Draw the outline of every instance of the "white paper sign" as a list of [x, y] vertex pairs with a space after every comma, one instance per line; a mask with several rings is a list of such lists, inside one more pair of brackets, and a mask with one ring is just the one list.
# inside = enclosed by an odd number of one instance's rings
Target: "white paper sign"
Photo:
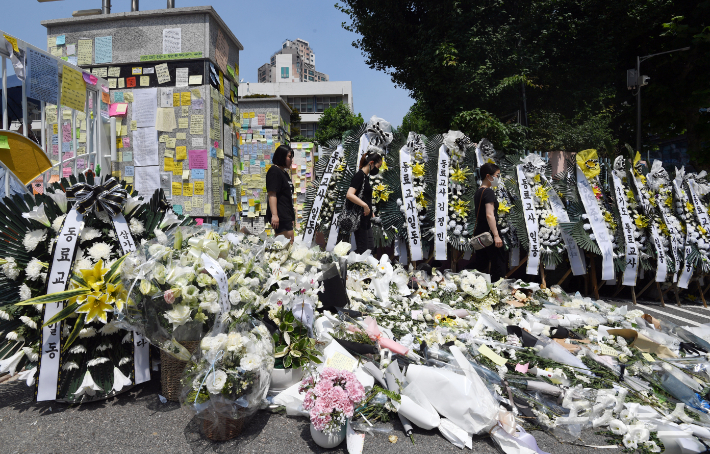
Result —
[[436, 180], [435, 233], [435, 260], [446, 260], [447, 256], [447, 240], [448, 218], [448, 187], [450, 159], [446, 145], [441, 145], [439, 150]]
[[625, 260], [626, 264], [622, 284], [625, 286], [636, 286], [639, 261], [639, 248], [634, 236], [635, 230], [635, 226], [633, 221], [630, 216], [621, 179], [612, 171], [615, 196], [621, 219], [623, 233], [625, 241]]
[[[81, 228], [83, 216], [73, 208], [66, 216], [62, 229], [57, 239], [50, 271], [47, 280], [47, 294], [66, 291], [72, 274], [71, 268]], [[55, 400], [57, 395], [60, 356], [61, 352], [61, 323], [56, 323], [42, 328], [41, 343], [41, 351], [39, 367], [39, 375], [37, 381], [37, 402]], [[47, 322], [64, 308], [64, 302], [45, 304], [43, 324]]]
[[135, 189], [140, 192], [140, 194], [151, 197], [156, 190], [160, 189], [160, 166], [147, 166], [145, 167], [135, 167], [135, 175], [134, 179], [135, 183]]
[[161, 102], [160, 107], [166, 108], [169, 107], [173, 107], [173, 88], [169, 88], [161, 88], [160, 93], [160, 100]]
[[614, 273], [613, 256], [613, 252], [611, 242], [605, 222], [593, 191], [591, 185], [582, 171], [577, 164], [576, 171], [577, 185], [580, 196], [596, 239], [596, 242], [602, 253], [602, 280], [610, 280], [615, 279]]
[[181, 28], [174, 28], [172, 29], [163, 29], [163, 54], [181, 53]]
[[188, 68], [176, 68], [176, 87], [184, 87], [188, 86]]
[[527, 230], [527, 235], [529, 243], [528, 258], [526, 269], [526, 273], [532, 275], [538, 275], [540, 256], [540, 244], [538, 228], [538, 221], [533, 196], [532, 187], [528, 182], [523, 170], [523, 165], [517, 165], [517, 174]]
[[38, 100], [56, 104], [58, 96], [58, 92], [59, 86], [57, 61], [51, 58], [51, 56], [38, 52], [29, 47], [27, 47], [27, 97]]
[[145, 88], [138, 90], [134, 90], [134, 101], [132, 107], [132, 119], [137, 121], [137, 128], [151, 127], [155, 127], [156, 123], [157, 105], [157, 88]]
[[413, 186], [413, 179], [411, 163], [411, 149], [407, 146], [400, 148], [400, 158], [401, 188], [403, 200], [403, 205], [405, 208], [405, 221], [407, 228], [409, 246], [411, 253], [412, 261], [418, 261], [423, 259], [419, 220]]
[[147, 127], [145, 128], [139, 128], [135, 131], [133, 131], [133, 148], [134, 166], [155, 166], [159, 165], [158, 139], [156, 127]]
[[225, 156], [223, 164], [223, 183], [226, 184], [231, 185], [233, 181], [233, 159]]
[[[318, 222], [323, 203], [325, 200], [329, 183], [338, 161], [343, 154], [343, 148], [341, 144], [336, 149], [332, 154], [330, 158], [320, 182], [312, 207], [308, 215], [303, 235], [303, 241], [307, 244], [311, 244], [313, 240]], [[331, 228], [331, 235], [335, 222], [335, 215], [333, 221]]]

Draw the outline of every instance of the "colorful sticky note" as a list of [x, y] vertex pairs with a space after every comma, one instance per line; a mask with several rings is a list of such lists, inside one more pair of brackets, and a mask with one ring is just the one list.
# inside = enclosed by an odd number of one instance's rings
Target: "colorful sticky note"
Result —
[[136, 85], [136, 77], [130, 77], [126, 79], [126, 86], [129, 87], [135, 87]]
[[203, 169], [191, 169], [191, 175], [192, 179], [199, 179], [204, 180], [205, 176], [205, 170]]
[[182, 160], [187, 159], [187, 153], [186, 146], [177, 146], [176, 149], [176, 159], [178, 160]]
[[124, 169], [124, 175], [127, 176], [134, 176], [134, 166], [125, 166]]
[[194, 194], [197, 195], [204, 195], [204, 181], [200, 180], [201, 181], [195, 181], [194, 184]]
[[172, 190], [173, 196], [181, 196], [182, 194], [182, 184], [179, 182], [173, 182], [172, 185]]
[[182, 187], [183, 192], [183, 196], [188, 197], [192, 197], [193, 195], [193, 187], [194, 187], [193, 183], [183, 183], [183, 189]]
[[109, 116], [122, 116], [127, 114], [128, 103], [114, 103], [110, 105], [109, 112]]
[[207, 150], [189, 150], [189, 169], [207, 169], [208, 163], [208, 157]]
[[7, 149], [11, 148], [10, 147], [8, 141], [8, 137], [3, 135], [0, 135], [0, 148]]

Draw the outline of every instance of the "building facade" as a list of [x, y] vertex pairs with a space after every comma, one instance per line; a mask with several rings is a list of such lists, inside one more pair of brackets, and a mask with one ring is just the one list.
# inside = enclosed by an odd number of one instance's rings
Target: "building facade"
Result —
[[289, 105], [298, 110], [301, 116], [300, 131], [303, 136], [309, 138], [314, 137], [317, 127], [317, 123], [325, 109], [336, 106], [341, 103], [347, 104], [352, 112], [354, 107], [351, 81], [332, 81], [327, 82], [317, 82], [305, 84], [301, 83], [289, 83], [281, 82], [271, 83], [239, 84], [238, 93], [241, 100], [245, 96], [259, 94], [279, 97], [285, 100]]
[[308, 42], [299, 38], [295, 40], [285, 40], [281, 48], [271, 56], [270, 62], [263, 65], [258, 69], [258, 75], [257, 82], [262, 83], [291, 82], [325, 82], [329, 81], [329, 76], [316, 70], [315, 61], [315, 55]]

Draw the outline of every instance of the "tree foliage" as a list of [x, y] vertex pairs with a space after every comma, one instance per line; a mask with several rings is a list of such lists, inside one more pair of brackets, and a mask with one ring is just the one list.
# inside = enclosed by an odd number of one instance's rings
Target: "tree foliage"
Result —
[[356, 115], [352, 112], [347, 104], [341, 103], [336, 106], [325, 109], [318, 122], [315, 134], [316, 142], [322, 145], [326, 144], [330, 140], [336, 138], [341, 139], [343, 134], [347, 131], [354, 129], [364, 122], [362, 115], [359, 113]]
[[[411, 120], [424, 118], [437, 132], [446, 131], [461, 112], [486, 111], [501, 120], [522, 109], [522, 93], [525, 89], [528, 113], [539, 123], [553, 115], [566, 120], [569, 127], [602, 127], [595, 135], [604, 135], [610, 126], [617, 141], [635, 143], [635, 99], [626, 87], [626, 70], [635, 67], [636, 57], [687, 46], [692, 50], [657, 57], [642, 64], [642, 73], [651, 75], [651, 84], [642, 89], [645, 144], [649, 136], [670, 136], [687, 132], [691, 149], [698, 157], [702, 141], [710, 142], [710, 118], [700, 116], [697, 108], [710, 106], [710, 87], [707, 76], [710, 69], [710, 0], [628, 0], [622, 3], [603, 0], [495, 0], [479, 1], [443, 0], [342, 0], [336, 6], [349, 17], [342, 27], [360, 35], [352, 44], [363, 52], [369, 67], [388, 73], [395, 84], [408, 90], [419, 102]], [[586, 140], [566, 140], [565, 146], [576, 146]], [[423, 126], [410, 120], [412, 130]]]

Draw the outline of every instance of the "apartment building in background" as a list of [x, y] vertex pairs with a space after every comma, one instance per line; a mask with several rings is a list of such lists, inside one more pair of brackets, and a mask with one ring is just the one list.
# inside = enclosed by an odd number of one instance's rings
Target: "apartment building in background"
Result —
[[327, 108], [336, 106], [341, 103], [345, 104], [353, 111], [352, 81], [335, 81], [307, 83], [277, 82], [269, 83], [245, 83], [239, 84], [238, 91], [239, 98], [250, 95], [258, 94], [281, 98], [300, 113], [301, 119], [300, 129], [303, 136], [309, 138], [314, 137], [317, 129], [317, 124], [322, 114]]
[[299, 38], [295, 40], [285, 40], [281, 48], [271, 56], [270, 62], [263, 65], [258, 69], [258, 83], [297, 82], [325, 82], [329, 81], [329, 76], [316, 70], [315, 59], [315, 55], [308, 42]]

